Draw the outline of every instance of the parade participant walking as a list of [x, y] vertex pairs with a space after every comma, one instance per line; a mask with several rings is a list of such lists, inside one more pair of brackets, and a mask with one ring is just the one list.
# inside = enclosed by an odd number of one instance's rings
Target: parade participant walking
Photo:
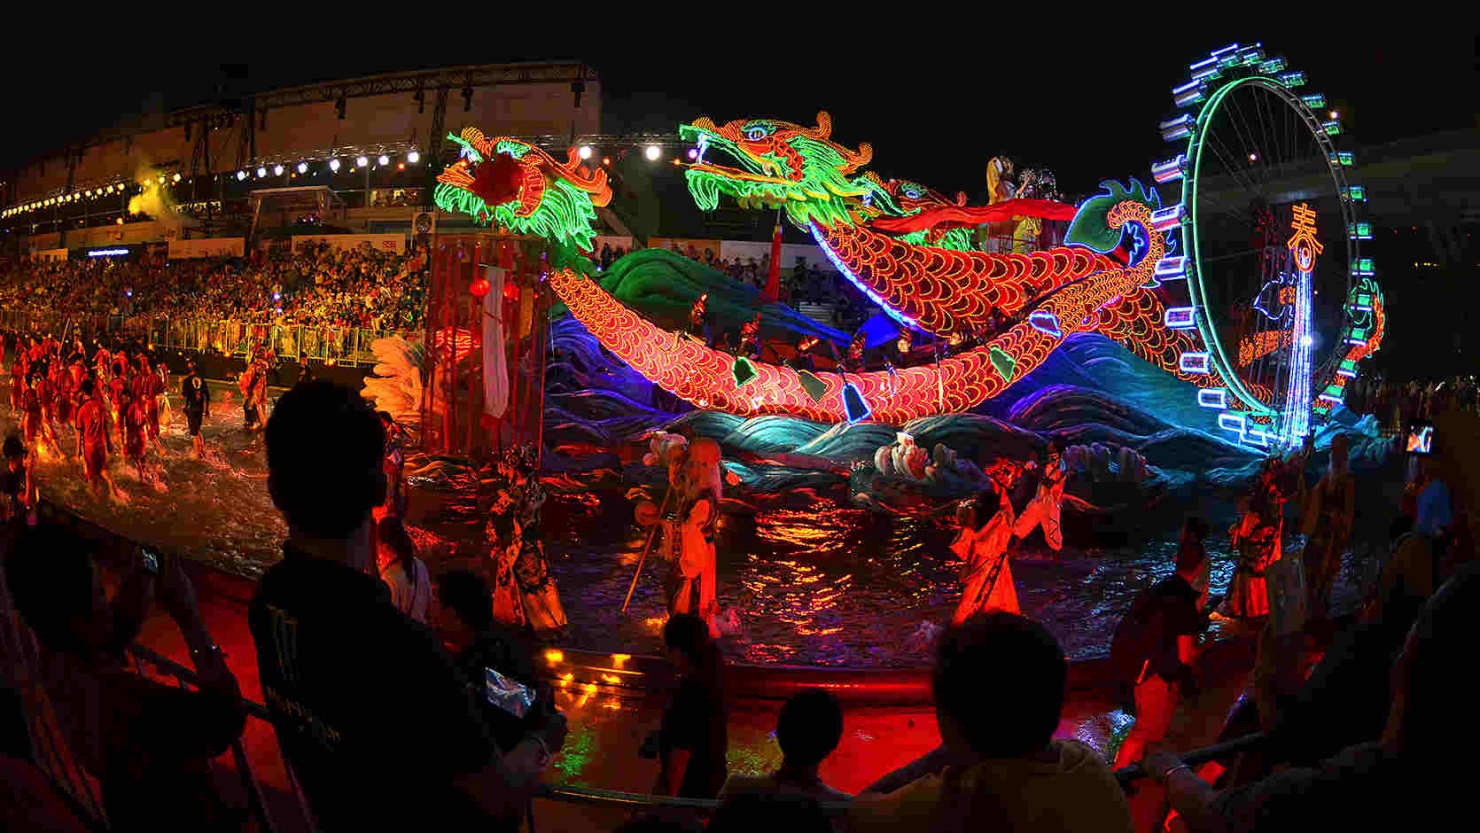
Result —
[[130, 396], [127, 404], [124, 408], [123, 422], [125, 439], [123, 448], [125, 460], [135, 468], [141, 482], [146, 482], [145, 456], [147, 448], [147, 438], [149, 417], [145, 397]]
[[[33, 374], [23, 395], [22, 404], [22, 426], [25, 444], [30, 447], [39, 449], [48, 445], [44, 411], [40, 390], [44, 380]], [[53, 450], [60, 457], [60, 452], [52, 442]]]
[[24, 352], [18, 349], [11, 367], [11, 394], [10, 403], [14, 412], [18, 415], [23, 411], [22, 402], [26, 388], [26, 369]]
[[1019, 472], [1017, 464], [1000, 459], [989, 471], [989, 486], [971, 502], [963, 505], [958, 517], [962, 525], [961, 533], [951, 547], [952, 551], [966, 563], [962, 570], [963, 595], [952, 617], [952, 624], [961, 624], [976, 613], [999, 609], [1016, 614], [1020, 610], [1007, 552], [1014, 525], [1014, 513], [1010, 500], [1011, 491]]
[[1050, 549], [1056, 553], [1062, 549], [1062, 533], [1060, 523], [1062, 496], [1066, 477], [1062, 460], [1062, 446], [1059, 439], [1050, 439], [1046, 461], [1043, 466], [1035, 495], [1017, 517], [1012, 530], [1013, 537], [1023, 539], [1041, 524], [1045, 541]]
[[184, 410], [187, 418], [187, 425], [197, 459], [205, 459], [205, 446], [201, 433], [203, 419], [209, 415], [210, 400], [209, 389], [204, 380], [198, 375], [196, 364], [192, 361], [187, 364], [188, 372], [182, 383], [182, 397]]
[[107, 460], [112, 448], [111, 437], [108, 429], [106, 409], [96, 395], [94, 381], [85, 378], [81, 389], [82, 399], [76, 415], [76, 428], [79, 448], [82, 456], [85, 476], [89, 485], [95, 489], [101, 481], [110, 496], [117, 496], [118, 491], [107, 472]]
[[1341, 559], [1350, 540], [1355, 512], [1355, 481], [1348, 469], [1349, 440], [1345, 434], [1338, 434], [1332, 439], [1330, 469], [1311, 491], [1304, 518], [1304, 531], [1308, 539], [1303, 555], [1309, 616], [1316, 620], [1326, 620], [1332, 584], [1341, 567]]
[[387, 478], [387, 484], [385, 501], [378, 513], [379, 518], [404, 518], [406, 499], [404, 480], [404, 445], [403, 432], [388, 412], [382, 411], [378, 414], [385, 432], [386, 439], [383, 461], [383, 468]]

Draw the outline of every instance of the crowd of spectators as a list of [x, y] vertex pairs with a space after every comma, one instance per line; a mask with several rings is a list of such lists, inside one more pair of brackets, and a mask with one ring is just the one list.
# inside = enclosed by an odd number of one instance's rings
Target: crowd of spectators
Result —
[[1360, 376], [1349, 381], [1346, 387], [1345, 403], [1348, 408], [1360, 414], [1372, 414], [1387, 432], [1395, 433], [1415, 419], [1427, 419], [1436, 413], [1441, 413], [1451, 408], [1468, 411], [1480, 410], [1480, 387], [1473, 376], [1458, 376], [1447, 379], [1412, 380], [1406, 383], [1395, 382], [1379, 377]]
[[337, 250], [325, 244], [306, 244], [297, 251], [253, 252], [250, 258], [210, 258], [162, 261], [146, 255], [128, 261], [102, 258], [45, 262], [27, 261], [0, 264], [0, 310], [40, 312], [73, 320], [114, 317], [202, 318], [267, 324], [348, 327], [378, 330], [413, 329], [421, 327], [427, 292], [425, 252], [413, 251], [401, 254], [368, 248]]
[[[283, 557], [261, 580], [248, 613], [261, 682], [279, 741], [323, 830], [387, 827], [516, 829], [540, 777], [565, 739], [565, 724], [520, 635], [500, 630], [490, 611], [490, 587], [472, 573], [439, 576], [426, 617], [442, 634], [406, 614], [375, 575], [375, 509], [382, 504], [384, 436], [380, 421], [352, 389], [311, 381], [284, 395], [267, 426], [268, 488], [289, 529]], [[1266, 732], [1264, 745], [1194, 770], [1157, 746], [1197, 679], [1207, 611], [1205, 528], [1189, 523], [1170, 575], [1140, 596], [1128, 617], [1146, 638], [1112, 645], [1112, 664], [1127, 668], [1125, 699], [1139, 721], [1115, 760], [1120, 768], [1139, 766], [1193, 832], [1360, 828], [1396, 813], [1419, 825], [1463, 811], [1465, 768], [1448, 764], [1470, 703], [1466, 661], [1479, 635], [1480, 582], [1464, 475], [1453, 448], [1443, 456], [1416, 458], [1407, 501], [1395, 509], [1393, 550], [1356, 619], [1321, 637], [1275, 603], [1258, 642], [1253, 688], [1228, 723]], [[775, 733], [784, 757], [776, 771], [759, 777], [729, 776], [727, 670], [703, 620], [682, 613], [667, 620], [663, 637], [680, 684], [646, 750], [661, 763], [655, 794], [720, 799], [708, 830], [962, 830], [988, 826], [1027, 831], [1136, 830], [1129, 798], [1103, 754], [1061, 734], [1069, 670], [1062, 647], [1042, 625], [1013, 613], [989, 610], [945, 631], [937, 641], [931, 680], [940, 745], [851, 797], [824, 782], [819, 769], [843, 737], [848, 717], [832, 694], [817, 688], [796, 693], [781, 710]], [[201, 768], [241, 734], [244, 719], [237, 685], [197, 610], [193, 591], [179, 564], [143, 561], [109, 602], [88, 553], [46, 527], [17, 530], [4, 552], [10, 595], [44, 650], [43, 679], [85, 767], [99, 778], [109, 815], [126, 822], [146, 818], [153, 829], [238, 829], [241, 821], [215, 801]], [[153, 594], [176, 621], [200, 676], [199, 691], [180, 691], [136, 676], [121, 659]], [[1475, 414], [1451, 407], [1431, 416], [1455, 436], [1477, 437]], [[388, 774], [412, 801], [377, 801], [364, 790]], [[671, 819], [645, 818], [626, 830], [694, 829]], [[1339, 454], [1316, 493], [1347, 477]], [[517, 710], [492, 695], [494, 690], [531, 695]], [[1278, 486], [1279, 470], [1259, 486], [1304, 494], [1304, 485]], [[1312, 669], [1291, 656], [1316, 658]]]

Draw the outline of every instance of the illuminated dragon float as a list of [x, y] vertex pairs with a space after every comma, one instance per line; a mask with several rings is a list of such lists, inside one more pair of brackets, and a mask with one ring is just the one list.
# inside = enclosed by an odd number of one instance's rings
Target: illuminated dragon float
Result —
[[[902, 325], [954, 341], [980, 332], [995, 318], [1012, 322], [976, 347], [925, 366], [870, 372], [813, 372], [733, 356], [656, 325], [618, 301], [587, 274], [591, 247], [597, 210], [612, 198], [604, 171], [586, 171], [573, 147], [564, 162], [519, 139], [485, 136], [473, 127], [452, 138], [462, 146], [462, 157], [439, 175], [435, 199], [442, 209], [461, 211], [515, 233], [544, 236], [557, 247], [548, 282], [573, 314], [610, 351], [657, 385], [696, 406], [745, 416], [788, 415], [826, 423], [852, 422], [867, 417], [896, 425], [927, 415], [964, 412], [995, 396], [1037, 367], [1072, 334], [1097, 331], [1128, 346], [1135, 354], [1190, 382], [1206, 381], [1178, 370], [1177, 357], [1188, 348], [1185, 335], [1160, 326], [1164, 308], [1154, 294], [1154, 271], [1169, 246], [1150, 218], [1159, 204], [1153, 191], [1105, 182], [1103, 192], [1075, 208], [1054, 202], [1019, 198], [973, 208], [912, 182], [886, 182], [860, 170], [873, 155], [866, 143], [854, 151], [830, 140], [831, 120], [820, 112], [816, 128], [772, 120], [733, 121], [720, 126], [705, 117], [680, 127], [682, 137], [697, 143], [697, 156], [684, 173], [699, 208], [714, 209], [723, 193], [743, 206], [783, 210], [790, 222], [809, 232], [840, 271]], [[1024, 254], [965, 251], [966, 231], [982, 224], [1026, 217], [1071, 221], [1067, 245]], [[725, 153], [738, 167], [715, 164], [713, 153]]]

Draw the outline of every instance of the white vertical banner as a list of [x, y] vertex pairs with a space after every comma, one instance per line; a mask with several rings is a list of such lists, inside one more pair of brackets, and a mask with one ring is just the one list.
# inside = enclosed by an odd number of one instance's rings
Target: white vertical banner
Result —
[[508, 406], [510, 387], [509, 370], [507, 366], [503, 317], [503, 305], [506, 270], [489, 266], [485, 275], [491, 288], [483, 299], [482, 340], [483, 360], [484, 412], [495, 418], [502, 418]]

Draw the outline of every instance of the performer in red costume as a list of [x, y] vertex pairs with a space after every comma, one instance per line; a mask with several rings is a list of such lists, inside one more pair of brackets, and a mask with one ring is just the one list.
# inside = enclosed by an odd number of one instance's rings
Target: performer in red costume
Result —
[[952, 551], [966, 562], [962, 570], [963, 595], [952, 618], [952, 624], [960, 624], [977, 613], [999, 610], [1017, 614], [1020, 610], [1007, 552], [1014, 525], [1014, 513], [1010, 499], [1012, 488], [1021, 470], [1020, 464], [1000, 459], [989, 470], [989, 486], [973, 500], [963, 505], [957, 516], [962, 528], [959, 538], [951, 545]]
[[142, 483], [146, 480], [145, 461], [149, 420], [147, 401], [151, 397], [143, 398], [131, 397], [124, 413], [124, 454], [126, 461], [134, 466]]
[[107, 424], [107, 415], [105, 407], [97, 395], [94, 380], [84, 379], [81, 390], [82, 401], [78, 408], [75, 419], [78, 445], [81, 450], [86, 478], [90, 486], [96, 489], [100, 482], [107, 486], [109, 496], [117, 495], [117, 490], [106, 470], [108, 455], [111, 450], [111, 442]]

